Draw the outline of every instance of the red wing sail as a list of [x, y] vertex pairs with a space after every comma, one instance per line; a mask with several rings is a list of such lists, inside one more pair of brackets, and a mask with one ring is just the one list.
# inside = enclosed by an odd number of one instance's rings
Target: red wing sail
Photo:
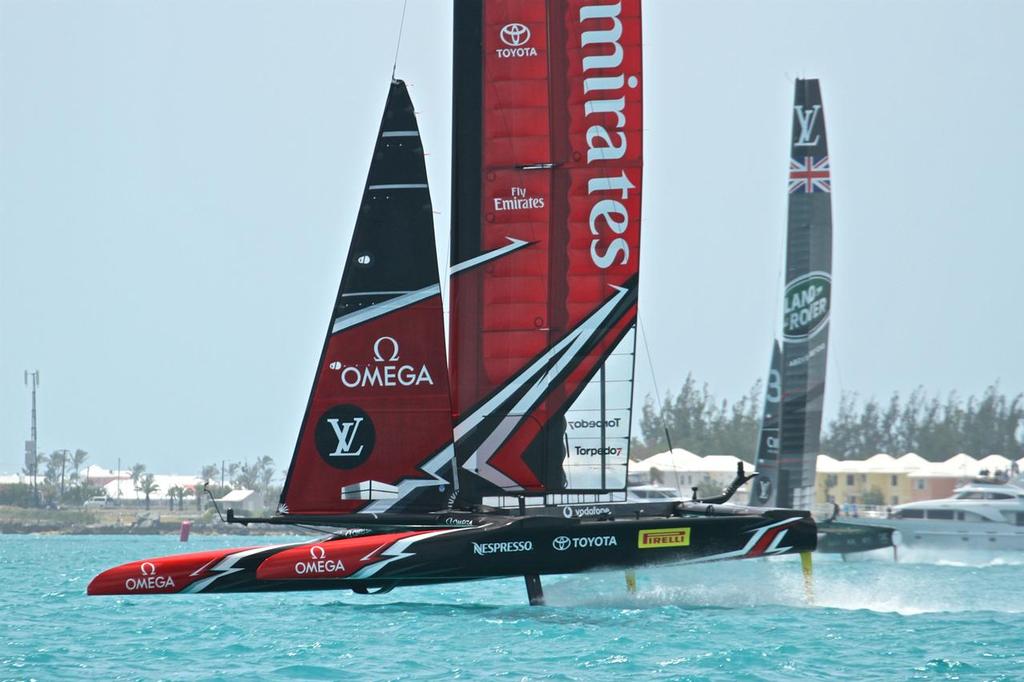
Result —
[[332, 514], [358, 512], [405, 512], [432, 511], [444, 508], [451, 493], [453, 452], [451, 410], [431, 204], [417, 123], [405, 84], [395, 80], [391, 87], [342, 280], [313, 388], [281, 499], [281, 511], [288, 514]]
[[642, 141], [640, 0], [490, 0], [460, 2], [455, 6], [456, 64], [451, 346], [457, 453], [461, 466], [476, 474], [482, 491], [608, 490], [625, 488], [631, 405], [639, 253]]

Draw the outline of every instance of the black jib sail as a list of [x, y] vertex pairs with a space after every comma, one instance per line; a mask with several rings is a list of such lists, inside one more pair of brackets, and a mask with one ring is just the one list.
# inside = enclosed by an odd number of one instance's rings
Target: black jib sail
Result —
[[777, 339], [773, 344], [772, 358], [765, 392], [763, 416], [759, 434], [756, 458], [756, 469], [758, 475], [752, 484], [750, 504], [761, 506], [770, 506], [774, 503], [776, 486], [779, 476], [779, 432], [780, 404], [782, 388], [781, 381], [781, 350]]
[[404, 82], [392, 82], [341, 282], [306, 413], [281, 498], [281, 511], [290, 515], [432, 511], [444, 508], [452, 492], [452, 423], [441, 302], [432, 213], [422, 148], [413, 107]]
[[752, 499], [757, 504], [807, 509], [814, 501], [816, 459], [819, 449], [825, 381], [831, 294], [831, 266], [832, 236], [830, 164], [819, 81], [798, 79], [796, 83], [789, 171], [789, 201], [780, 376], [781, 380], [781, 410], [771, 410], [771, 404], [766, 402], [766, 412], [778, 412], [778, 463], [772, 462], [773, 451], [759, 449], [757, 466], [761, 476], [755, 483]]

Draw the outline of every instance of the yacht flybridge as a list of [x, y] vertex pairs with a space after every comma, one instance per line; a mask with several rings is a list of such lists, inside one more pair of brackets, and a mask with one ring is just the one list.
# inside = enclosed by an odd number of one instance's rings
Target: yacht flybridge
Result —
[[897, 537], [898, 544], [908, 547], [980, 550], [1024, 550], [1024, 487], [990, 479], [978, 479], [955, 490], [950, 498], [911, 502], [893, 507], [886, 518], [846, 519], [850, 523], [885, 527], [899, 532]]
[[[89, 594], [117, 594], [344, 589], [366, 594], [411, 585], [524, 576], [531, 604], [543, 602], [540, 575], [667, 563], [749, 558], [813, 550], [816, 528], [808, 512], [729, 505], [727, 500], [748, 477], [741, 472], [725, 494], [705, 499], [628, 501], [626, 497], [639, 269], [643, 150], [640, 0], [462, 0], [455, 4], [453, 198], [450, 279], [450, 357], [447, 361], [431, 202], [416, 116], [404, 82], [392, 82], [334, 308], [277, 514], [267, 518], [228, 517], [229, 522], [322, 527], [329, 534], [315, 541], [211, 551], [131, 562], [105, 571], [90, 582]], [[509, 508], [485, 505], [486, 500], [510, 501]]]

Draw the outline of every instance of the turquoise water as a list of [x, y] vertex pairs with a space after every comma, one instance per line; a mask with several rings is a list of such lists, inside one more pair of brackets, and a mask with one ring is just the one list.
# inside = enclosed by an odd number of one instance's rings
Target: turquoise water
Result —
[[182, 551], [277, 542], [282, 538], [197, 537], [184, 546], [174, 537], [0, 536], [0, 679], [451, 679], [610, 679], [630, 674], [643, 679], [729, 680], [734, 679], [783, 680], [832, 677], [851, 679], [1024, 679], [1024, 557], [918, 557], [896, 565], [882, 557], [846, 563], [828, 557], [816, 559], [816, 604], [807, 605], [796, 557], [639, 571], [639, 594], [627, 595], [621, 572], [546, 578], [545, 585], [551, 607], [527, 607], [521, 579], [400, 589], [385, 596], [364, 596], [335, 592], [139, 597], [85, 597], [85, 587], [95, 572], [121, 562]]

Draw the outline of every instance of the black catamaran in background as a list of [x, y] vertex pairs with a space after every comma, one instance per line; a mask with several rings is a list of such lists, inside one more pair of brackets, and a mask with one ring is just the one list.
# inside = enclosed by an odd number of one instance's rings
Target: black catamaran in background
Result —
[[393, 81], [326, 338], [277, 516], [229, 521], [343, 529], [316, 541], [200, 553], [136, 561], [103, 572], [89, 586], [90, 594], [347, 589], [365, 593], [404, 586], [524, 575], [532, 604], [542, 601], [539, 575], [677, 562], [747, 558], [811, 550], [817, 538], [809, 513], [724, 504], [746, 477], [741, 472], [727, 493], [710, 499], [640, 505], [623, 503], [629, 439], [638, 279], [642, 154], [641, 21], [639, 0], [460, 0], [455, 7], [455, 77], [450, 364], [446, 362], [431, 207], [417, 123], [405, 84]]
[[[751, 504], [811, 510], [815, 502], [816, 459], [819, 453], [831, 307], [831, 269], [832, 253], [831, 168], [819, 80], [797, 79], [795, 86], [788, 189], [789, 202], [781, 345], [774, 339], [756, 460], [757, 475], [751, 491]], [[848, 553], [891, 546], [893, 534], [888, 529], [844, 524], [832, 519], [820, 524], [818, 551]]]
[[751, 503], [761, 505], [810, 509], [814, 502], [816, 460], [819, 450], [826, 370], [831, 292], [832, 230], [830, 161], [828, 152], [824, 113], [818, 79], [796, 81], [789, 171], [789, 202], [781, 348], [778, 340], [774, 341], [756, 462], [757, 476], [752, 489]]

